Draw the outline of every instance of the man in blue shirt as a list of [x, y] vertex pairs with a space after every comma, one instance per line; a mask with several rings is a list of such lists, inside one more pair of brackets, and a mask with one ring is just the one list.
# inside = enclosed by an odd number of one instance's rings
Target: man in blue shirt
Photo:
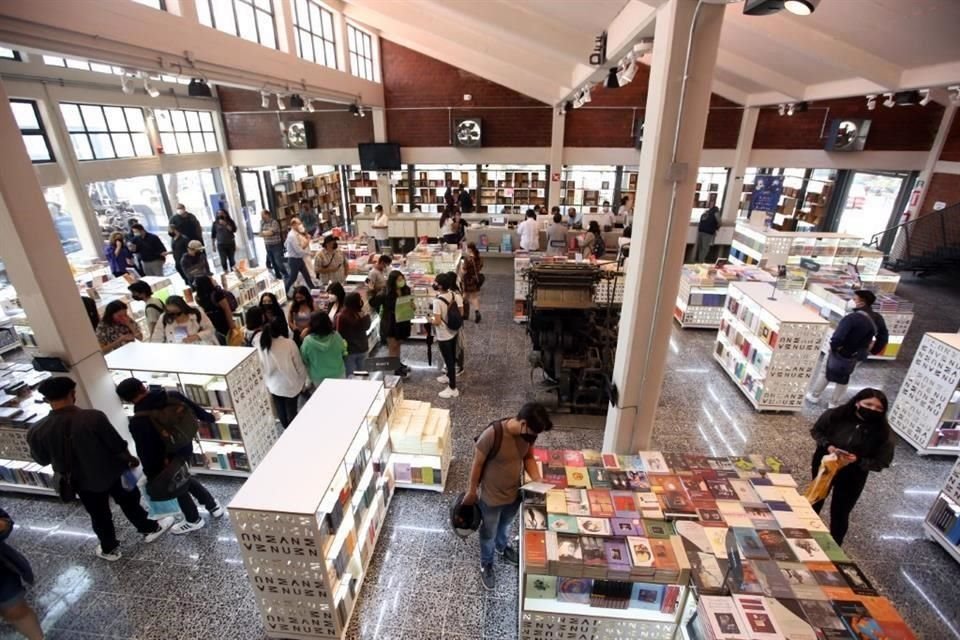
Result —
[[836, 384], [828, 407], [833, 408], [840, 405], [848, 385], [850, 376], [859, 362], [882, 352], [889, 340], [889, 334], [883, 318], [871, 308], [876, 299], [875, 294], [868, 290], [856, 290], [852, 302], [852, 312], [847, 314], [839, 323], [830, 340], [830, 351], [818, 378], [805, 396], [807, 401], [815, 404], [819, 403], [821, 395], [831, 381]]

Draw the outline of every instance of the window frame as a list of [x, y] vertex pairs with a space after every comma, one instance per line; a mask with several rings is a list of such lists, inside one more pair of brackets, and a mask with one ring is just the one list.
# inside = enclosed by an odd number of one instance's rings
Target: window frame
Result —
[[[346, 26], [347, 28], [347, 41], [346, 45], [350, 66], [350, 74], [356, 77], [373, 82], [377, 82], [378, 74], [375, 56], [374, 35], [352, 23], [348, 22]], [[359, 37], [365, 39], [366, 43], [369, 47], [369, 57], [360, 53], [355, 47], [359, 41]], [[361, 61], [370, 63], [370, 73], [369, 77], [363, 73], [359, 73], [359, 65], [355, 63], [355, 59], [357, 63]], [[351, 47], [351, 41], [355, 44]]]
[[[334, 12], [316, 0], [291, 0], [293, 7], [293, 25], [298, 57], [333, 69], [339, 69], [336, 46], [336, 25]], [[311, 5], [316, 6], [320, 13], [321, 22], [319, 30], [315, 30], [310, 9]], [[302, 42], [303, 37], [310, 37], [312, 56], [307, 58], [304, 54]], [[299, 6], [301, 2], [307, 7], [306, 26], [301, 25]], [[318, 37], [323, 44], [323, 61], [318, 60], [315, 42]], [[327, 15], [333, 33], [327, 34], [323, 25], [323, 17]], [[329, 43], [332, 49], [332, 60], [327, 60], [326, 47]]]
[[36, 120], [39, 128], [35, 129], [25, 129], [18, 126], [21, 136], [30, 135], [40, 135], [44, 141], [47, 151], [48, 159], [38, 160], [31, 159], [32, 164], [43, 164], [56, 163], [57, 161], [50, 142], [43, 119], [42, 119], [37, 101], [23, 98], [10, 98], [8, 102], [12, 103], [29, 104], [32, 108]]
[[[86, 138], [92, 157], [82, 159], [77, 155], [77, 162], [120, 160], [125, 160], [150, 157], [154, 157], [156, 153], [149, 139], [148, 129], [146, 123], [146, 116], [142, 107], [126, 105], [96, 104], [65, 101], [59, 103], [62, 118], [62, 109], [65, 104], [76, 107], [83, 127], [83, 131], [73, 131], [67, 126], [67, 132], [76, 155], [76, 146], [73, 140], [73, 136], [82, 135]], [[98, 108], [105, 123], [105, 131], [90, 130], [83, 112], [83, 107]], [[107, 134], [114, 157], [97, 157], [97, 153], [91, 136], [97, 134]], [[110, 129], [105, 110], [107, 108], [119, 108], [123, 117], [125, 129], [121, 131], [114, 131]], [[128, 135], [134, 155], [119, 156], [112, 135]], [[131, 130], [127, 112], [128, 109], [140, 111], [144, 126], [142, 131]], [[147, 156], [139, 154], [133, 137], [136, 133], [142, 135], [146, 138], [150, 152]]]
[[[154, 117], [157, 124], [157, 134], [160, 139], [164, 155], [185, 155], [203, 153], [220, 153], [214, 117], [215, 112], [195, 109], [154, 109]], [[160, 126], [160, 112], [166, 112], [169, 118], [170, 130], [163, 130]], [[194, 149], [193, 134], [199, 134], [204, 143], [204, 148], [200, 150]], [[190, 143], [190, 151], [182, 151], [179, 135], [186, 135]], [[177, 128], [173, 112], [180, 112], [183, 116], [185, 128]], [[198, 125], [196, 129], [191, 128], [188, 113], [196, 114]], [[207, 134], [213, 138], [214, 147], [212, 151], [206, 149]], [[209, 130], [204, 128], [204, 119], [203, 114], [207, 114], [210, 124]], [[168, 139], [174, 143], [176, 151], [169, 151], [167, 143]]]
[[0, 60], [8, 60], [20, 62], [22, 61], [21, 53], [17, 50], [8, 48], [9, 47], [3, 47], [11, 52], [11, 56], [0, 55]]
[[[196, 0], [197, 5], [203, 4], [207, 8], [205, 13], [210, 19], [210, 25], [200, 20], [200, 24], [251, 42], [267, 47], [279, 50], [279, 37], [277, 27], [277, 15], [275, 0], [266, 0], [270, 6], [270, 10], [263, 9], [256, 0], [229, 0], [233, 18], [234, 31], [227, 31], [218, 27], [213, 4], [213, 0]], [[257, 37], [256, 41], [248, 39], [240, 34], [239, 15], [237, 9], [237, 3], [245, 5], [253, 11], [253, 22]], [[270, 16], [273, 33], [273, 46], [263, 42], [258, 13], [262, 13]]]
[[154, 6], [150, 0], [133, 0], [135, 3], [162, 11], [167, 11], [166, 4], [166, 0], [155, 0], [158, 6]]

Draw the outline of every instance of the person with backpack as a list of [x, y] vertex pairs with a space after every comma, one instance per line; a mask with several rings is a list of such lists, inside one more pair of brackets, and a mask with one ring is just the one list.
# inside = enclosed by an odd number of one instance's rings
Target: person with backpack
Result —
[[482, 514], [482, 522], [479, 532], [481, 579], [485, 590], [494, 591], [496, 584], [493, 564], [496, 552], [505, 561], [515, 566], [519, 564], [519, 553], [509, 545], [509, 533], [521, 503], [520, 489], [524, 470], [536, 482], [542, 478], [532, 451], [538, 435], [552, 429], [552, 423], [545, 407], [538, 403], [525, 403], [515, 417], [492, 421], [477, 438], [467, 492], [462, 501], [463, 505], [478, 505]]
[[716, 237], [716, 234], [721, 225], [720, 220], [720, 211], [718, 207], [712, 206], [703, 213], [699, 220], [697, 238], [695, 246], [695, 259], [696, 263], [701, 263], [705, 262]]
[[446, 388], [439, 392], [439, 397], [444, 399], [455, 398], [459, 396], [456, 380], [457, 366], [457, 336], [463, 324], [463, 317], [462, 313], [463, 299], [455, 290], [456, 286], [456, 275], [452, 272], [446, 272], [437, 275], [433, 287], [438, 293], [433, 302], [433, 316], [431, 322], [435, 330], [438, 346], [444, 361], [447, 373], [438, 377], [437, 381], [446, 384]]
[[235, 329], [233, 313], [237, 306], [237, 301], [231, 292], [225, 290], [221, 287], [209, 276], [202, 276], [197, 278], [194, 284], [197, 303], [206, 314], [217, 333], [217, 339], [221, 345], [226, 344], [228, 338]]
[[484, 264], [477, 247], [475, 243], [469, 242], [467, 246], [467, 251], [463, 254], [461, 262], [461, 273], [465, 303], [464, 308], [464, 318], [469, 319], [471, 308], [474, 312], [474, 320], [478, 325], [481, 321], [480, 304], [480, 290], [486, 279], [482, 272]]
[[26, 432], [32, 458], [40, 465], [51, 465], [60, 478], [56, 489], [65, 502], [78, 498], [90, 516], [92, 527], [99, 541], [95, 553], [99, 558], [113, 562], [122, 558], [110, 506], [111, 497], [148, 544], [154, 542], [174, 524], [173, 517], [152, 520], [141, 504], [141, 494], [137, 487], [126, 489], [121, 478], [124, 472], [140, 465], [140, 461], [129, 453], [126, 440], [119, 435], [103, 412], [76, 407], [76, 383], [70, 377], [58, 376], [43, 380], [36, 388], [53, 410], [40, 423]]
[[[161, 389], [149, 390], [139, 379], [130, 377], [117, 384], [116, 392], [121, 399], [134, 405], [134, 413], [129, 422], [129, 429], [134, 441], [148, 484], [155, 479], [170, 465], [189, 464], [193, 454], [193, 443], [198, 431], [199, 422], [214, 424], [217, 418], [178, 392]], [[172, 527], [172, 535], [183, 535], [203, 528], [205, 524], [199, 513], [194, 499], [200, 502], [213, 518], [222, 518], [225, 510], [203, 485], [191, 475], [176, 498], [185, 519]]]
[[153, 292], [151, 286], [146, 282], [141, 280], [133, 283], [127, 286], [133, 300], [146, 303], [144, 311], [148, 329], [147, 333], [148, 337], [152, 335], [156, 325], [164, 311], [164, 304], [160, 299], [153, 296]]

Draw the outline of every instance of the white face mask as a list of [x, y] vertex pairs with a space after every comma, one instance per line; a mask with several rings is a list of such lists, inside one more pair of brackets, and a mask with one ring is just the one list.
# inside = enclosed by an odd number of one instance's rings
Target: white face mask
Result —
[[845, 305], [845, 309], [848, 311], [852, 311], [856, 309], [857, 308], [855, 300], [852, 299], [847, 301]]

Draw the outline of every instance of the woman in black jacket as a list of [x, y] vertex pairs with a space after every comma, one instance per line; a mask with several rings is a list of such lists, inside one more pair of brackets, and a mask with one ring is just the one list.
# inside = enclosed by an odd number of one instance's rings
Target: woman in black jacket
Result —
[[[830, 452], [848, 463], [836, 473], [831, 485], [832, 493], [830, 532], [838, 544], [842, 544], [849, 525], [849, 516], [862, 492], [870, 471], [881, 471], [891, 464], [894, 453], [894, 443], [892, 431], [887, 421], [888, 399], [882, 391], [865, 387], [845, 404], [822, 414], [810, 431], [817, 445], [812, 461], [812, 475], [816, 478], [822, 457]], [[823, 500], [812, 505], [819, 514], [823, 505]]]
[[[411, 336], [411, 324], [410, 320], [396, 321], [396, 309], [398, 298], [411, 295], [411, 290], [406, 284], [405, 276], [400, 271], [394, 270], [388, 276], [385, 294], [377, 302], [383, 301], [380, 310], [380, 329], [381, 337], [388, 345], [388, 356], [400, 359], [402, 342]], [[395, 371], [395, 375], [406, 376], [411, 370], [401, 362], [400, 367]]]
[[222, 208], [217, 212], [217, 216], [212, 226], [211, 231], [211, 236], [214, 244], [217, 248], [222, 268], [224, 272], [235, 268], [236, 264], [235, 259], [237, 225], [226, 210]]

